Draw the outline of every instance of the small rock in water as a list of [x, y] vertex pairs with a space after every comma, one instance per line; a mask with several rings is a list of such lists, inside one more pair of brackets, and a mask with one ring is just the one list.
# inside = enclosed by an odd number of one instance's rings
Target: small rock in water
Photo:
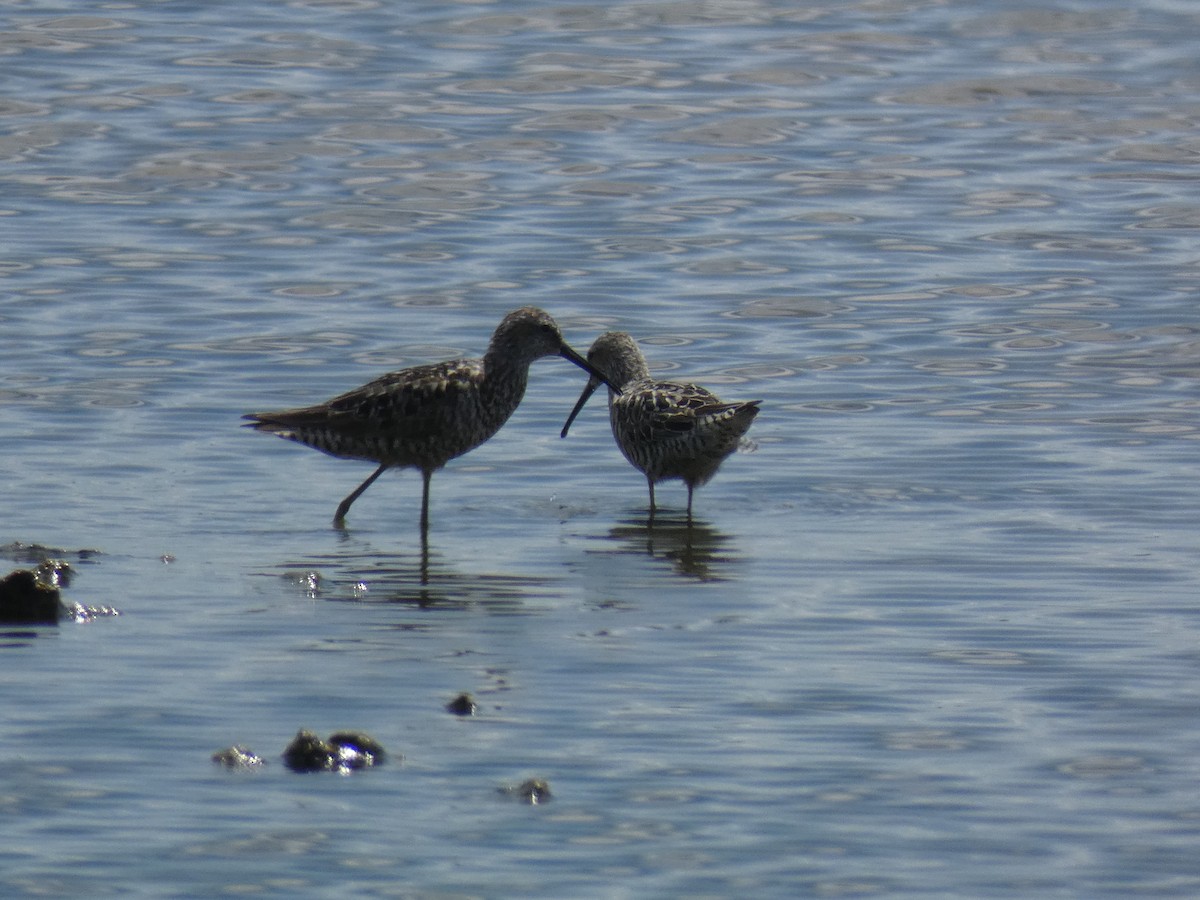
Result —
[[260, 768], [267, 762], [247, 748], [235, 745], [212, 754], [212, 762], [231, 770], [248, 770]]
[[296, 772], [335, 771], [344, 774], [354, 770], [366, 768], [381, 764], [387, 755], [382, 745], [366, 734], [359, 732], [339, 732], [331, 735], [328, 741], [323, 740], [313, 733], [302, 729], [283, 752], [283, 759], [288, 768]]
[[447, 711], [453, 714], [461, 716], [472, 716], [476, 714], [478, 708], [476, 703], [469, 693], [464, 692], [460, 694], [444, 706]]
[[45, 559], [40, 563], [35, 571], [36, 576], [39, 582], [48, 587], [65, 587], [69, 586], [73, 571], [69, 563], [60, 559]]
[[357, 732], [336, 732], [329, 737], [328, 744], [335, 750], [338, 760], [338, 768], [359, 769], [381, 764], [385, 760], [387, 755], [382, 745], [365, 733]]
[[333, 768], [335, 760], [334, 750], [330, 745], [311, 732], [301, 729], [282, 754], [284, 762], [292, 771], [299, 772], [325, 771]]
[[0, 623], [38, 624], [56, 624], [64, 611], [58, 589], [41, 581], [36, 572], [29, 570], [14, 570], [0, 582]]
[[0, 582], [0, 624], [56, 624], [65, 618], [78, 622], [89, 622], [100, 616], [118, 616], [120, 611], [108, 606], [85, 606], [75, 602], [64, 603], [58, 587], [69, 584], [73, 570], [69, 563], [58, 559], [45, 559], [33, 570], [14, 570]]

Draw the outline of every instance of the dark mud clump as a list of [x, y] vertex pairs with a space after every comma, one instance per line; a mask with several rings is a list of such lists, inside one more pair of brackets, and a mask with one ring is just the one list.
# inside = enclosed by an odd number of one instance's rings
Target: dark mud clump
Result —
[[470, 694], [464, 692], [455, 697], [454, 699], [447, 703], [445, 707], [447, 711], [455, 715], [462, 716], [473, 716], [477, 713], [478, 707], [475, 701]]
[[326, 742], [311, 732], [301, 729], [283, 752], [283, 759], [288, 768], [296, 772], [310, 772], [332, 770], [335, 760], [333, 748]]
[[311, 732], [301, 729], [282, 754], [286, 766], [294, 772], [330, 771], [344, 773], [380, 765], [388, 756], [380, 743], [364, 733], [358, 732], [336, 732], [326, 741]]
[[60, 618], [67, 614], [57, 587], [43, 583], [34, 570], [14, 570], [0, 582], [0, 623], [11, 624], [57, 624]]
[[64, 618], [79, 622], [88, 622], [100, 616], [117, 616], [120, 612], [109, 606], [87, 606], [77, 603], [63, 601], [59, 589], [69, 587], [76, 573], [78, 563], [91, 560], [98, 555], [98, 551], [90, 550], [69, 551], [32, 544], [14, 542], [0, 546], [0, 555], [17, 561], [36, 563], [36, 568], [14, 570], [0, 582], [0, 624], [57, 624]]

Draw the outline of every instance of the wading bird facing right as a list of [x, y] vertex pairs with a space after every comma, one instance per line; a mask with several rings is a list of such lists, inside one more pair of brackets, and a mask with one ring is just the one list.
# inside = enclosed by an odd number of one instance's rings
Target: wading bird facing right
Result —
[[483, 359], [458, 359], [394, 371], [347, 393], [312, 407], [246, 415], [248, 427], [309, 446], [336, 457], [377, 462], [378, 468], [339, 504], [333, 521], [340, 525], [353, 502], [389, 467], [416, 467], [422, 472], [421, 534], [424, 539], [428, 532], [430, 476], [449, 461], [473, 449], [494, 435], [518, 407], [526, 388], [529, 366], [539, 358], [559, 355], [584, 369], [595, 379], [605, 377], [567, 344], [554, 320], [542, 310], [526, 306], [509, 313], [496, 328]]

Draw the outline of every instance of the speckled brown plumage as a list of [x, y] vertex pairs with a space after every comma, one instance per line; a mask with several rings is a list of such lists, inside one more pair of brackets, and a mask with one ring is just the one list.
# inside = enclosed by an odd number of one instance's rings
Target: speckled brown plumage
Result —
[[246, 415], [248, 427], [306, 445], [336, 457], [377, 462], [380, 467], [339, 505], [334, 520], [341, 523], [354, 500], [389, 467], [416, 467], [423, 474], [422, 533], [427, 529], [429, 484], [433, 472], [486, 441], [495, 434], [516, 409], [524, 395], [530, 363], [545, 356], [558, 355], [574, 362], [595, 378], [599, 373], [565, 342], [555, 321], [542, 310], [526, 306], [507, 315], [495, 331], [483, 359], [460, 359], [413, 367], [381, 376], [367, 384], [313, 407]]
[[[652, 380], [645, 359], [633, 338], [624, 332], [608, 332], [595, 339], [587, 358], [621, 393], [609, 392], [610, 425], [617, 444], [626, 459], [646, 476], [649, 488], [651, 517], [655, 510], [655, 483], [667, 479], [681, 478], [688, 487], [687, 515], [690, 522], [694, 489], [710, 481], [722, 463], [736, 448], [757, 415], [761, 401], [727, 403], [699, 385]], [[562, 430], [562, 437], [600, 382], [593, 376], [581, 395]]]

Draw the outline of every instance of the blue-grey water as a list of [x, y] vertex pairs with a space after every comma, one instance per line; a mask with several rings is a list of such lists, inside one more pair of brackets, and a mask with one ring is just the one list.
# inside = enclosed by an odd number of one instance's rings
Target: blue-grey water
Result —
[[[66, 600], [121, 611], [91, 622], [0, 629], [0, 894], [6, 897], [1195, 897], [1200, 891], [1200, 119], [1199, 8], [1189, 0], [1114, 2], [670, 0], [592, 4], [354, 0], [66, 3], [29, 0], [0, 9], [0, 544], [42, 544], [76, 564]], [[419, 475], [389, 474], [357, 501], [345, 532], [329, 526], [334, 507], [371, 469], [238, 428], [242, 412], [315, 403], [404, 365], [481, 352], [503, 313], [526, 303], [549, 309], [578, 350], [610, 327], [634, 333], [659, 376], [698, 381], [729, 399], [762, 399], [752, 439], [696, 497], [696, 525], [685, 528], [681, 484], [659, 486], [660, 515], [648, 529], [646, 481], [617, 452], [597, 400], [562, 441], [557, 433], [585, 378], [561, 359], [535, 363], [525, 403], [495, 439], [435, 475], [427, 578], [418, 543]], [[369, 731], [393, 753], [386, 766], [348, 776], [291, 774], [278, 756], [297, 729]], [[260, 773], [228, 773], [210, 754], [237, 742], [269, 760]], [[531, 776], [548, 780], [554, 800], [528, 807], [499, 793]], [[476, 696], [480, 714], [463, 720], [442, 707], [461, 690]], [[0, 575], [40, 555], [9, 546]]]

